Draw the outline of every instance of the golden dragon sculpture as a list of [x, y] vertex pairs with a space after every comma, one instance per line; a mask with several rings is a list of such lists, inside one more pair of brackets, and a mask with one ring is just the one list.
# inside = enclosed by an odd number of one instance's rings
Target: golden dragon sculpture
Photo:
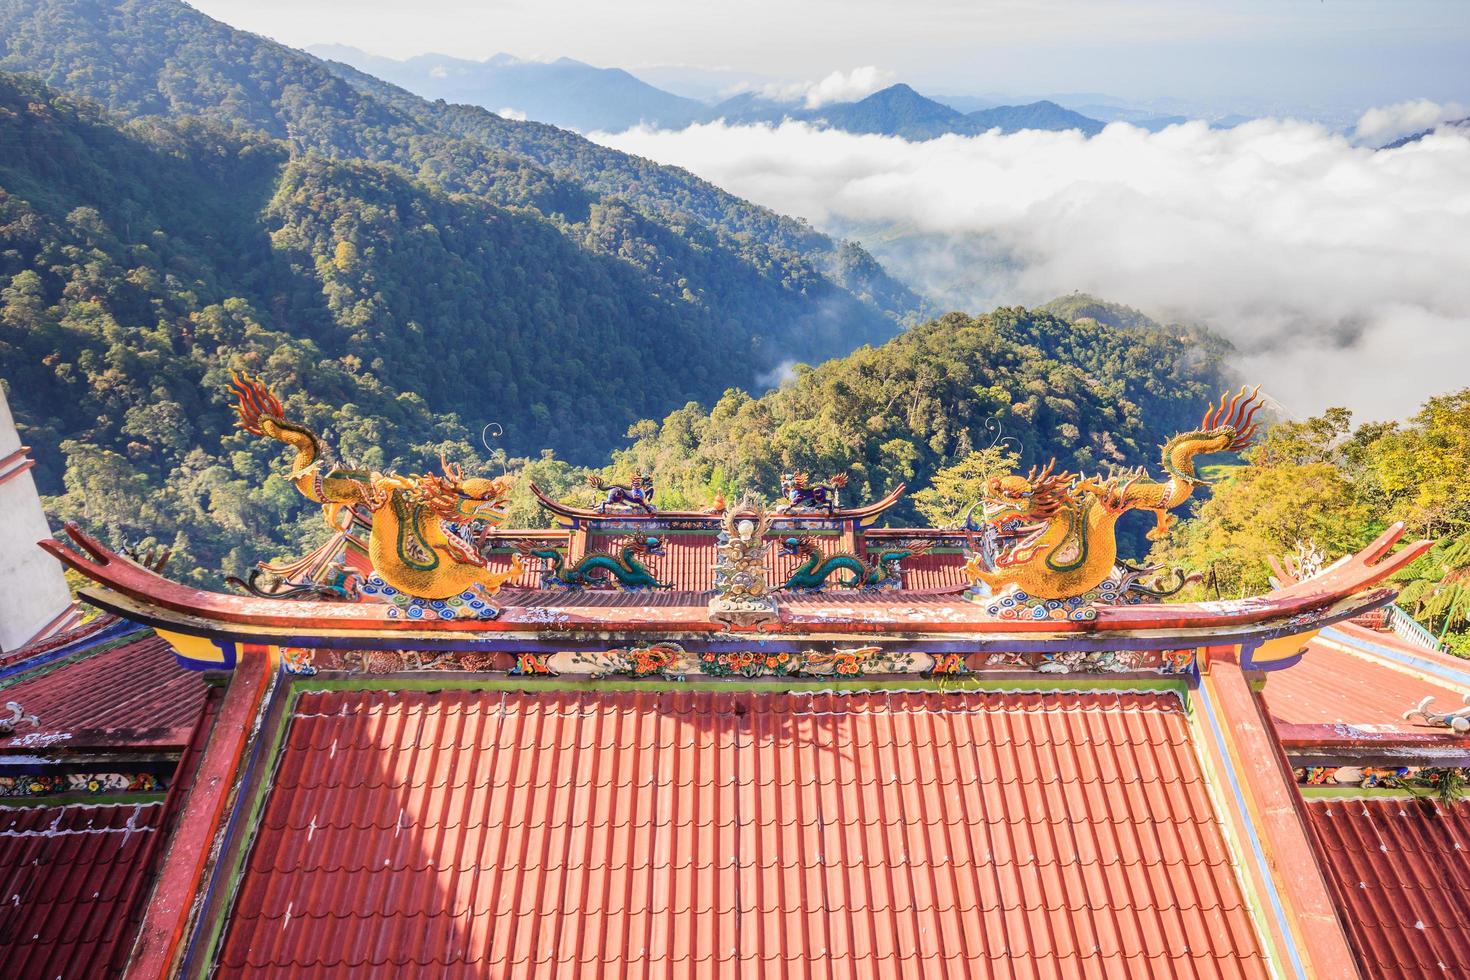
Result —
[[1153, 511], [1157, 525], [1147, 533], [1151, 541], [1166, 537], [1174, 516], [1169, 512], [1186, 502], [1197, 488], [1208, 484], [1195, 470], [1196, 457], [1248, 447], [1259, 425], [1252, 421], [1261, 406], [1258, 391], [1243, 388], [1231, 397], [1228, 392], [1206, 413], [1198, 429], [1172, 436], [1162, 448], [1163, 482], [1149, 478], [1141, 468], [1105, 479], [1055, 471], [1054, 462], [1026, 474], [992, 478], [980, 503], [982, 522], [977, 527], [972, 521], [974, 506], [964, 519], [972, 553], [963, 570], [970, 582], [984, 582], [996, 593], [1013, 587], [1035, 599], [1063, 599], [1084, 595], [1107, 580], [1117, 562], [1116, 523], [1129, 510]]
[[336, 529], [342, 508], [364, 507], [372, 516], [367, 552], [375, 571], [385, 583], [403, 594], [429, 600], [446, 599], [472, 590], [488, 597], [523, 570], [516, 557], [507, 571], [491, 571], [477, 549], [449, 526], [464, 526], [476, 520], [497, 526], [503, 518], [509, 486], [505, 479], [466, 478], [460, 468], [441, 460], [442, 474], [410, 477], [341, 468], [324, 469], [320, 437], [304, 426], [286, 419], [280, 400], [258, 378], [235, 373], [230, 386], [236, 398], [237, 427], [249, 433], [279, 441], [295, 449], [290, 478], [305, 498], [322, 505], [328, 522]]

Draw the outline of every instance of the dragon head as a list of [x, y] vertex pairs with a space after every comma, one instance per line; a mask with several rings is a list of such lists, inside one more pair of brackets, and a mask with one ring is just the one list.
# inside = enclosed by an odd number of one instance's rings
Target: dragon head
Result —
[[[965, 526], [972, 553], [965, 572], [973, 580], [983, 580], [992, 585], [1009, 584], [1012, 570], [1024, 568], [1038, 559], [1044, 546], [1054, 538], [1053, 528], [1064, 519], [1064, 512], [1077, 504], [1072, 488], [1073, 474], [1057, 471], [1053, 461], [1040, 468], [1033, 467], [1026, 476], [1012, 475], [990, 478], [984, 496], [965, 516]], [[981, 508], [982, 520], [978, 526], [972, 521], [976, 507]]]
[[504, 477], [492, 479], [476, 477], [465, 478], [462, 467], [441, 458], [441, 475], [430, 475], [414, 478], [413, 482], [416, 498], [443, 520], [461, 524], [479, 521], [491, 526], [497, 526], [504, 520], [510, 487], [508, 480]]
[[633, 546], [638, 553], [651, 556], [663, 556], [665, 551], [662, 539], [656, 536], [649, 536], [641, 539], [635, 539]]
[[787, 557], [812, 555], [816, 550], [810, 541], [798, 536], [791, 536], [783, 539], [779, 547], [779, 555]]

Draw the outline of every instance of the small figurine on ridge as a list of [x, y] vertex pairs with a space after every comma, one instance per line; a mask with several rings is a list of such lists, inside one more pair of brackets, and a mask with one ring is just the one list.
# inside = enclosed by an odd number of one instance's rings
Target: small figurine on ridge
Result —
[[640, 510], [648, 515], [657, 512], [652, 502], [654, 490], [654, 480], [652, 476], [635, 473], [628, 484], [607, 483], [596, 474], [589, 475], [588, 482], [593, 488], [605, 492], [604, 500], [598, 505], [598, 512], [604, 514], [611, 508], [622, 510]]
[[847, 486], [848, 478], [844, 473], [832, 476], [827, 484], [812, 484], [808, 473], [784, 473], [781, 478], [781, 492], [787, 501], [776, 508], [776, 513], [824, 512], [831, 516], [837, 508], [840, 491]]

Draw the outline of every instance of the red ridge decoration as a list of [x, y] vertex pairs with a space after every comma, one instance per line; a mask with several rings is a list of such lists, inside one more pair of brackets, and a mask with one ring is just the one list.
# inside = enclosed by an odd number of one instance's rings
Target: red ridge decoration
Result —
[[[551, 512], [563, 518], [585, 522], [599, 522], [633, 520], [667, 521], [672, 520], [701, 520], [710, 522], [712, 527], [718, 525], [722, 515], [706, 510], [644, 512], [639, 510], [602, 513], [595, 509], [578, 507], [558, 502], [533, 482], [529, 486], [536, 499]], [[896, 504], [905, 490], [905, 485], [900, 484], [879, 500], [859, 507], [836, 509], [830, 515], [823, 511], [799, 512], [790, 515], [773, 512], [772, 517], [776, 520], [848, 521], [872, 518]]]

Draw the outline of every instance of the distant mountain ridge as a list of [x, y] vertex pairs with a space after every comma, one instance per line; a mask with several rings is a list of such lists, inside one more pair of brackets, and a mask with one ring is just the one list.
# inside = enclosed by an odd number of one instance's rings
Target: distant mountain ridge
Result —
[[1046, 100], [1019, 106], [993, 106], [965, 113], [934, 99], [927, 98], [905, 83], [897, 83], [854, 102], [844, 102], [808, 109], [745, 93], [713, 106], [704, 113], [702, 121], [724, 120], [728, 123], [777, 123], [790, 119], [853, 133], [895, 136], [911, 140], [926, 140], [949, 134], [976, 135], [996, 129], [1008, 134], [1027, 129], [1059, 131], [1076, 129], [1090, 137], [1101, 131], [1105, 124]]
[[1380, 150], [1387, 150], [1396, 149], [1422, 140], [1433, 133], [1443, 130], [1457, 130], [1470, 133], [1470, 116], [1459, 119], [1446, 121], [1425, 129], [1401, 137], [1379, 147]]
[[623, 130], [644, 123], [665, 128], [679, 128], [698, 118], [705, 108], [703, 103], [666, 92], [619, 68], [599, 68], [565, 57], [550, 62], [526, 61], [501, 53], [479, 62], [431, 53], [401, 60], [375, 56], [354, 48], [338, 45], [315, 45], [306, 50], [319, 57], [343, 63], [426, 98], [479, 105], [493, 111], [514, 110], [533, 120], [576, 130], [610, 129]]
[[583, 131], [622, 131], [641, 124], [664, 129], [679, 129], [696, 122], [757, 123], [777, 124], [788, 119], [850, 132], [926, 140], [949, 134], [974, 135], [996, 129], [1009, 134], [1023, 129], [1078, 130], [1090, 136], [1102, 130], [1104, 123], [1045, 99], [1024, 105], [1001, 105], [971, 100], [978, 107], [968, 113], [921, 94], [907, 84], [897, 83], [859, 100], [831, 103], [813, 108], [751, 92], [740, 93], [712, 105], [668, 93], [618, 68], [599, 68], [567, 57], [548, 62], [524, 61], [502, 53], [478, 62], [431, 53], [404, 60], [384, 58], [342, 45], [317, 45], [307, 50], [323, 59], [404, 88], [423, 98], [477, 106], [496, 112], [511, 110], [532, 120]]

